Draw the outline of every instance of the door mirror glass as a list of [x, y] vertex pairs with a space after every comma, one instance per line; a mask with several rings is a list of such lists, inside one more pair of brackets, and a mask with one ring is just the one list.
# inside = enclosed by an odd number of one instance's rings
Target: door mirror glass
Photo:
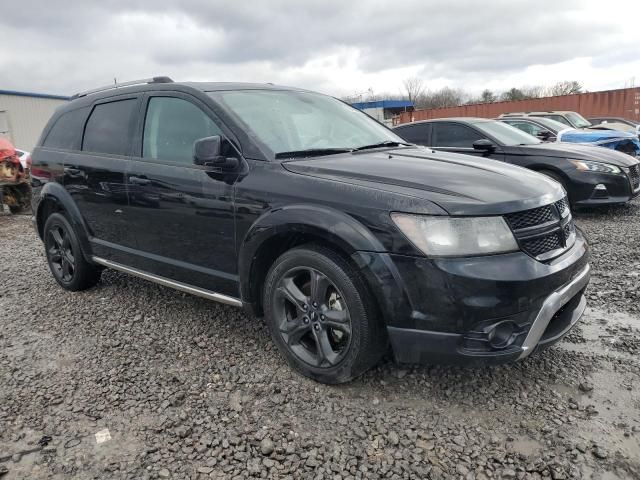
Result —
[[473, 142], [473, 148], [480, 151], [485, 151], [489, 152], [495, 150], [495, 146], [490, 140], [486, 139], [481, 139]]

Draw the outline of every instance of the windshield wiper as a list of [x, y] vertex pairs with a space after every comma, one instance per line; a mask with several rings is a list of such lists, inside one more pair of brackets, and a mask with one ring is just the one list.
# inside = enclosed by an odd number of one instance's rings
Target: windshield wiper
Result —
[[302, 150], [293, 151], [289, 151], [276, 153], [275, 158], [308, 157], [330, 155], [332, 154], [353, 152], [353, 149], [349, 148], [339, 148], [314, 148]]
[[367, 145], [362, 146], [354, 149], [354, 151], [359, 151], [369, 149], [388, 147], [401, 146], [412, 146], [412, 144], [404, 142], [390, 141], [385, 141], [383, 142]]

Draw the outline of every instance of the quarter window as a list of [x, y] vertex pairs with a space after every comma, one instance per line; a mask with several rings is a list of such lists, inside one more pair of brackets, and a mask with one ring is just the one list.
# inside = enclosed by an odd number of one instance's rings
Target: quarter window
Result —
[[169, 97], [152, 97], [149, 102], [145, 122], [142, 156], [145, 158], [189, 164], [193, 164], [193, 147], [196, 140], [207, 137], [222, 134], [220, 128], [199, 108], [190, 102], [182, 99]]
[[449, 123], [433, 123], [433, 146], [440, 147], [448, 147], [473, 148], [473, 143], [478, 140], [485, 138], [480, 134], [468, 127], [461, 125]]
[[95, 106], [87, 122], [85, 129], [82, 150], [92, 152], [119, 155], [128, 155], [131, 121], [136, 103], [136, 99], [127, 99], [107, 103], [99, 104]]
[[83, 108], [64, 113], [57, 119], [44, 140], [43, 146], [52, 148], [72, 150], [78, 150], [79, 148], [84, 120], [85, 120], [88, 108]]

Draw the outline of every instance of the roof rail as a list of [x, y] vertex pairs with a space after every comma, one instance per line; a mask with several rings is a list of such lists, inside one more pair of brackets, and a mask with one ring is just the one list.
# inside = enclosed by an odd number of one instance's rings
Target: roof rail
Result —
[[100, 92], [118, 88], [136, 85], [146, 84], [163, 83], [173, 83], [173, 81], [170, 77], [166, 76], [158, 76], [155, 77], [119, 83], [114, 83], [114, 84], [101, 87], [89, 90], [74, 94], [70, 99], [74, 99], [92, 94]]

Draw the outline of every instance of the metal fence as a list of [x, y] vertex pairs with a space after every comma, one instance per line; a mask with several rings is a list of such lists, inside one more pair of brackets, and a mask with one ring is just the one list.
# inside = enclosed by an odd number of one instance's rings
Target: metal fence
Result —
[[640, 87], [542, 98], [517, 101], [506, 101], [487, 104], [475, 104], [444, 108], [418, 110], [411, 112], [405, 112], [394, 118], [394, 125], [429, 119], [453, 117], [473, 117], [494, 118], [504, 113], [527, 111], [539, 111], [562, 110], [576, 111], [586, 117], [606, 116], [619, 117], [640, 121]]

